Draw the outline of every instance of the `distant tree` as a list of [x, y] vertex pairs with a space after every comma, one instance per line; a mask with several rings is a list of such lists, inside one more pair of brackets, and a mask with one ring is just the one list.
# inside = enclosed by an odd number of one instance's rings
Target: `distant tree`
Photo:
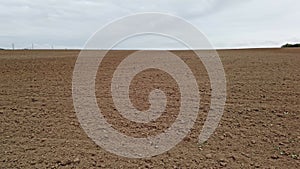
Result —
[[287, 44], [281, 46], [281, 48], [285, 48], [294, 47], [300, 47], [300, 43], [295, 44], [291, 44], [287, 43]]

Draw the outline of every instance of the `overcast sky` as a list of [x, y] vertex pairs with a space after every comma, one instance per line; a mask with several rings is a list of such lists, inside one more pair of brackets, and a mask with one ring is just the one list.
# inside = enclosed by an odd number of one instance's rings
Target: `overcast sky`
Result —
[[[51, 48], [51, 44], [56, 48], [82, 48], [91, 35], [107, 23], [124, 16], [140, 12], [160, 12], [172, 14], [181, 17], [185, 19], [194, 25], [205, 34], [215, 48], [236, 48], [259, 47], [277, 47], [287, 42], [300, 42], [300, 24], [299, 20], [300, 16], [300, 0], [159, 0], [50, 0], [7, 0], [0, 3], [0, 48], [11, 48], [13, 42], [16, 48], [31, 48], [31, 44], [34, 43], [35, 48]], [[133, 38], [119, 45], [124, 48], [176, 48], [177, 46], [172, 43], [167, 43], [172, 39], [151, 36], [140, 38]]]

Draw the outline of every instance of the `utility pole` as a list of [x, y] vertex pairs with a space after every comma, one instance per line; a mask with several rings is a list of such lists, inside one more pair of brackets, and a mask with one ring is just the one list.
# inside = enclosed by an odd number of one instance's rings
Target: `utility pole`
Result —
[[32, 51], [34, 48], [34, 44], [32, 42]]
[[12, 50], [15, 50], [15, 46], [13, 42], [12, 45]]

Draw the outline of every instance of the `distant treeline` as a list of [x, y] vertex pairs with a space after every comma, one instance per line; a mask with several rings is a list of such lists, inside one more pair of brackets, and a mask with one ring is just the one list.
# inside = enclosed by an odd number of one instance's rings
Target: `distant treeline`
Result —
[[295, 44], [291, 44], [287, 43], [287, 44], [281, 46], [282, 48], [295, 47], [300, 47], [300, 44], [299, 43]]

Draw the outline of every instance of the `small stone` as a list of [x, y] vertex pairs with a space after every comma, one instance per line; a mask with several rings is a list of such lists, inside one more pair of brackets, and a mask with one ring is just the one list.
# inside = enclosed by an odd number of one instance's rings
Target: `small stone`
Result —
[[211, 159], [212, 158], [212, 154], [208, 154], [205, 156], [207, 159]]
[[191, 141], [191, 138], [190, 137], [186, 137], [185, 136], [184, 141], [189, 142]]
[[250, 155], [246, 153], [242, 152], [241, 154], [246, 157], [249, 158], [250, 158]]
[[260, 164], [256, 163], [254, 165], [255, 168], [259, 168], [260, 166]]
[[75, 158], [73, 162], [76, 163], [80, 163], [80, 159], [78, 158], [79, 157]]
[[35, 165], [37, 163], [34, 161], [30, 161], [31, 166], [32, 165]]
[[102, 164], [98, 165], [98, 167], [106, 168], [106, 165], [105, 164]]
[[220, 136], [220, 139], [223, 140], [224, 140], [224, 136]]
[[274, 159], [278, 159], [280, 157], [276, 155], [272, 155], [271, 158]]
[[230, 158], [232, 158], [234, 160], [238, 159], [237, 158], [235, 155], [231, 155]]
[[220, 166], [225, 167], [226, 167], [227, 163], [225, 162], [220, 162]]
[[272, 143], [271, 139], [267, 138], [264, 140], [269, 143]]
[[61, 166], [66, 166], [72, 164], [72, 161], [71, 160], [67, 160], [63, 162], [62, 161]]
[[255, 140], [251, 140], [252, 145], [253, 144], [256, 144], [256, 141]]
[[223, 158], [221, 158], [217, 161], [221, 162], [225, 162], [227, 161]]
[[280, 118], [284, 117], [283, 114], [277, 114], [277, 117], [281, 117]]
[[298, 155], [294, 154], [293, 155], [292, 153], [291, 158], [296, 159], [298, 159]]
[[224, 134], [224, 138], [225, 137], [233, 138], [233, 135], [229, 132], [225, 132]]
[[34, 102], [39, 101], [37, 99], [33, 98], [32, 97], [31, 101]]

